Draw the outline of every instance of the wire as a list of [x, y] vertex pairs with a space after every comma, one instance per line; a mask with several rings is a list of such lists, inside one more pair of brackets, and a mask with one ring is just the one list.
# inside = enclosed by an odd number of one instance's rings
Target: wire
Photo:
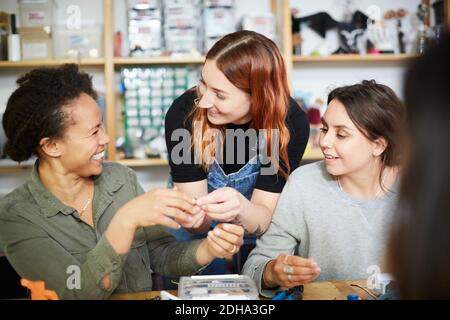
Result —
[[364, 291], [373, 298], [376, 299], [378, 299], [379, 295], [375, 295], [375, 294], [369, 291], [369, 288], [356, 284], [350, 284], [350, 286], [357, 287]]

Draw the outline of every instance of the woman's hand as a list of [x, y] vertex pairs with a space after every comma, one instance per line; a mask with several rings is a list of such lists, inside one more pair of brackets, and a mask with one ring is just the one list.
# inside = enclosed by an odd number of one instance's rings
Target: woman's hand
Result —
[[[192, 218], [187, 221], [182, 221], [177, 220], [178, 223], [185, 228], [190, 229], [194, 228], [192, 229], [198, 228], [202, 225], [205, 219], [206, 215], [205, 211], [200, 207], [198, 205], [194, 205], [191, 217]], [[193, 200], [194, 204], [195, 200]]]
[[264, 287], [271, 288], [279, 286], [289, 288], [314, 281], [319, 276], [321, 271], [316, 262], [312, 259], [307, 259], [297, 256], [281, 254], [274, 260], [271, 260], [265, 267], [263, 276], [264, 282]]
[[207, 239], [204, 239], [197, 252], [197, 259], [201, 265], [205, 265], [211, 262], [215, 257], [220, 258], [231, 259], [233, 255], [238, 252], [243, 243], [244, 229], [240, 226], [232, 224], [222, 223], [224, 224], [219, 224], [212, 230], [208, 232]]
[[169, 189], [156, 189], [131, 200], [122, 207], [120, 209], [126, 219], [131, 223], [133, 228], [144, 227], [155, 225], [160, 225], [175, 229], [181, 228], [180, 223], [188, 223], [192, 222], [192, 214], [194, 207], [194, 200], [180, 191]]
[[242, 194], [233, 188], [225, 187], [216, 190], [203, 197], [197, 199], [195, 204], [204, 211], [206, 215], [212, 219], [222, 222], [231, 222], [240, 219], [245, 213], [246, 209], [249, 204], [249, 200], [245, 198]]
[[194, 206], [193, 199], [181, 192], [171, 189], [155, 189], [131, 200], [121, 207], [111, 221], [105, 233], [110, 244], [117, 253], [124, 254], [129, 251], [136, 229], [140, 227], [144, 227], [156, 225], [160, 225], [175, 229], [182, 227], [177, 221], [182, 222], [186, 222], [192, 220], [191, 215]]

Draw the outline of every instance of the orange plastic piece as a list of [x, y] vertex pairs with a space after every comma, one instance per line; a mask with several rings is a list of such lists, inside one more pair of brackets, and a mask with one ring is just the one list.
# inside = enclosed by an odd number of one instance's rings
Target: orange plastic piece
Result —
[[31, 291], [31, 299], [34, 300], [59, 300], [57, 295], [55, 291], [45, 289], [45, 282], [43, 281], [32, 281], [22, 278], [21, 281], [21, 285], [27, 288]]

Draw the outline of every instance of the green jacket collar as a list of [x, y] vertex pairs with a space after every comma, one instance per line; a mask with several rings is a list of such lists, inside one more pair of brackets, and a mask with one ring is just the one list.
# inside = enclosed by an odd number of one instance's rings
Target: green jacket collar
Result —
[[[73, 208], [64, 204], [47, 189], [42, 183], [39, 176], [39, 160], [36, 161], [32, 170], [31, 177], [28, 187], [30, 192], [41, 209], [43, 215], [49, 218], [54, 216], [59, 213], [66, 215], [73, 214], [76, 210]], [[102, 201], [99, 205], [102, 212], [112, 201], [112, 195], [123, 186], [123, 182], [117, 180], [107, 172], [101, 173], [101, 175], [94, 177], [95, 191], [94, 197], [101, 196]], [[94, 211], [98, 211], [95, 208]]]

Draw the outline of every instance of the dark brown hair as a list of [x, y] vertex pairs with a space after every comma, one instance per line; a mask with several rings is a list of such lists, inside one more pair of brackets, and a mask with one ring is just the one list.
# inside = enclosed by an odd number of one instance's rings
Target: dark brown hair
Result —
[[387, 167], [399, 165], [401, 160], [403, 135], [404, 131], [405, 109], [403, 105], [392, 89], [385, 85], [379, 84], [373, 80], [369, 81], [366, 80], [359, 84], [337, 88], [330, 92], [328, 99], [328, 104], [335, 99], [342, 103], [345, 108], [347, 113], [352, 121], [365, 137], [371, 141], [375, 141], [376, 139], [383, 138], [387, 141], [387, 147], [381, 156], [382, 166]]
[[400, 297], [407, 299], [450, 299], [450, 172], [448, 163], [450, 146], [450, 93], [448, 79], [450, 72], [450, 34], [441, 37], [442, 44], [432, 49], [416, 61], [406, 74], [405, 99], [408, 112], [407, 122], [410, 144], [409, 153], [404, 168], [401, 184], [398, 208], [388, 252], [388, 268], [396, 280]]
[[74, 64], [67, 64], [57, 68], [44, 68], [34, 69], [17, 80], [18, 87], [9, 98], [2, 122], [7, 139], [4, 149], [4, 155], [18, 162], [25, 161], [33, 155], [38, 156], [39, 143], [42, 138], [62, 138], [71, 115], [63, 108], [83, 93], [87, 94], [96, 99], [97, 95], [92, 86], [91, 77], [87, 74], [79, 71], [78, 66]]

